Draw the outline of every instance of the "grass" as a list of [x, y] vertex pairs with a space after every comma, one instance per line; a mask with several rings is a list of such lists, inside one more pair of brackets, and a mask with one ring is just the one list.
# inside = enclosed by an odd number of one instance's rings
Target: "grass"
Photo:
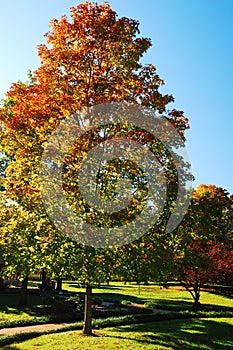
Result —
[[31, 311], [31, 307], [36, 305], [40, 303], [41, 302], [41, 298], [39, 296], [35, 295], [29, 295], [28, 298], [28, 307], [24, 307], [20, 308], [18, 306], [19, 295], [17, 294], [1, 294], [0, 297], [0, 324], [1, 326], [1, 322], [8, 321], [29, 320], [33, 319], [37, 315]]
[[[95, 297], [119, 301], [127, 301], [130, 303], [135, 303], [144, 304], [149, 302], [157, 304], [157, 308], [165, 307], [177, 308], [183, 310], [191, 307], [193, 302], [191, 297], [188, 292], [181, 287], [173, 285], [167, 289], [163, 288], [162, 289], [157, 285], [140, 286], [140, 296], [139, 293], [138, 285], [132, 283], [124, 285], [120, 282], [110, 283], [110, 286], [103, 286], [100, 288], [94, 288], [93, 291]], [[35, 318], [48, 315], [42, 313], [38, 314], [32, 306], [41, 306], [42, 311], [42, 298], [38, 295], [29, 295], [29, 306], [25, 308], [18, 308], [17, 304], [19, 296], [16, 294], [0, 294], [0, 325], [6, 322], [23, 321], [35, 321]], [[232, 307], [232, 298], [225, 296], [214, 294], [209, 292], [201, 291], [201, 303], [206, 305], [213, 306]], [[85, 292], [84, 288], [80, 288], [76, 282], [66, 281], [63, 285], [64, 289], [71, 291], [84, 293]], [[38, 307], [37, 312], [41, 309]]]
[[[52, 331], [40, 333], [22, 334], [11, 336], [4, 341], [4, 336], [0, 340], [0, 349], [11, 350], [43, 349], [64, 350], [120, 349], [154, 349], [181, 349], [194, 350], [200, 349], [217, 350], [233, 348], [233, 318], [230, 318], [233, 308], [231, 297], [220, 295], [205, 291], [201, 291], [201, 303], [213, 309], [222, 306], [222, 312], [202, 312], [195, 315], [186, 310], [191, 308], [193, 301], [188, 292], [183, 288], [174, 284], [167, 289], [161, 288], [156, 284], [152, 284], [140, 286], [140, 293], [137, 285], [133, 283], [124, 284], [116, 282], [109, 285], [93, 289], [94, 296], [106, 300], [122, 301], [141, 304], [154, 303], [158, 307], [182, 309], [181, 315], [195, 318], [186, 318], [181, 319], [157, 321], [153, 318], [147, 320], [142, 318], [133, 318], [125, 322], [111, 320], [96, 320], [95, 337], [85, 337], [81, 335], [80, 325], [69, 326], [66, 330]], [[9, 322], [28, 321], [44, 323], [47, 316], [43, 319], [41, 313], [37, 314], [34, 310], [42, 308], [42, 298], [38, 295], [29, 295], [29, 306], [25, 308], [18, 308], [18, 294], [0, 294], [0, 325]], [[63, 285], [64, 289], [75, 292], [84, 293], [85, 289], [79, 287], [77, 283], [67, 280]]]
[[131, 325], [108, 328], [95, 331], [95, 337], [85, 337], [81, 335], [81, 331], [71, 331], [54, 334], [47, 334], [39, 336], [34, 334], [32, 339], [7, 346], [1, 348], [7, 350], [29, 350], [39, 348], [45, 350], [53, 349], [54, 350], [66, 350], [70, 349], [82, 350], [89, 349], [94, 350], [101, 349], [105, 349], [109, 350], [114, 349], [129, 350], [146, 349], [150, 350], [161, 349], [172, 349], [176, 350], [181, 349], [193, 350], [202, 349], [214, 350], [233, 349], [233, 341], [232, 337], [233, 329], [233, 320], [229, 318], [224, 318], [218, 319], [214, 318], [204, 319], [199, 319], [178, 320], [159, 322], [154, 322], [145, 324]]
[[[193, 300], [189, 292], [186, 291], [184, 287], [178, 286], [172, 286], [168, 288], [161, 288], [160, 286], [151, 284], [147, 286], [140, 286], [140, 296], [139, 293], [139, 287], [134, 283], [124, 285], [120, 282], [114, 282], [107, 286], [103, 286], [100, 288], [93, 288], [93, 293], [97, 296], [119, 300], [126, 300], [135, 303], [141, 303], [152, 302], [161, 305], [171, 306], [183, 308], [192, 306]], [[200, 302], [206, 305], [215, 305], [228, 307], [232, 307], [232, 298], [225, 296], [214, 294], [210, 292], [201, 291], [201, 295]], [[76, 292], [85, 292], [85, 288], [79, 288], [78, 284], [74, 282], [68, 282], [68, 281], [63, 284], [65, 289]]]

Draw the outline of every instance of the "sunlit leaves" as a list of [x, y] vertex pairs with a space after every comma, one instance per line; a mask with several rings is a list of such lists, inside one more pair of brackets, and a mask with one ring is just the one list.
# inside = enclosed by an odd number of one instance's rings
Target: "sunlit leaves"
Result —
[[[151, 45], [150, 39], [140, 37], [138, 21], [128, 18], [119, 18], [106, 2], [102, 5], [87, 2], [71, 8], [71, 18], [64, 16], [60, 19], [53, 19], [50, 24], [50, 31], [46, 34], [47, 44], [39, 45], [38, 52], [41, 62], [37, 70], [29, 74], [27, 83], [18, 82], [12, 85], [0, 110], [0, 120], [2, 127], [2, 148], [14, 161], [8, 165], [3, 185], [9, 198], [20, 206], [21, 215], [17, 206], [13, 207], [12, 218], [7, 229], [20, 241], [25, 234], [25, 244], [28, 248], [28, 255], [35, 257], [38, 252], [38, 264], [45, 264], [51, 273], [62, 275], [65, 271], [84, 279], [88, 277], [89, 282], [106, 278], [112, 267], [112, 252], [95, 251], [94, 249], [81, 247], [57, 231], [47, 217], [41, 198], [38, 172], [42, 154], [49, 138], [61, 121], [72, 116], [83, 108], [103, 103], [120, 102], [129, 102], [151, 108], [155, 111], [164, 112], [183, 137], [188, 125], [188, 121], [181, 111], [168, 111], [167, 105], [174, 100], [171, 95], [159, 93], [159, 89], [164, 83], [153, 64], [143, 65], [140, 59]], [[99, 129], [82, 136], [73, 146], [66, 156], [64, 162], [63, 176], [64, 184], [63, 189], [70, 205], [78, 213], [82, 212], [87, 222], [107, 227], [124, 224], [141, 210], [147, 199], [147, 184], [140, 168], [131, 162], [110, 161], [97, 179], [97, 187], [102, 198], [110, 200], [118, 195], [117, 183], [119, 179], [130, 180], [136, 193], [131, 202], [131, 206], [117, 217], [103, 215], [100, 211], [94, 214], [79, 195], [76, 177], [81, 162], [90, 149], [100, 142], [113, 137], [127, 137], [149, 149], [156, 155], [169, 178], [168, 205], [167, 212], [175, 198], [174, 193], [177, 187], [177, 175], [172, 161], [163, 145], [141, 129], [115, 126], [105, 126], [101, 133]], [[156, 235], [151, 234], [152, 242], [148, 241], [147, 249], [137, 245], [130, 247], [133, 256], [138, 256], [135, 260], [141, 266], [148, 266], [152, 258], [152, 247], [156, 247]], [[122, 265], [124, 261], [119, 258], [118, 263]]]

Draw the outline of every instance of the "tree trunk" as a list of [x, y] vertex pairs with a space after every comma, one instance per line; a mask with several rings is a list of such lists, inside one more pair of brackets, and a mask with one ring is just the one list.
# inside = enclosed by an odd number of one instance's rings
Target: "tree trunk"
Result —
[[186, 282], [180, 281], [181, 285], [185, 287], [185, 288], [191, 295], [194, 301], [193, 306], [193, 308], [199, 308], [201, 304], [200, 303], [199, 298], [200, 300], [200, 285], [197, 281], [195, 282], [193, 287], [193, 291], [189, 288]]
[[91, 335], [92, 333], [92, 286], [88, 283], [87, 282], [86, 287], [85, 302], [84, 317], [84, 321], [83, 334], [86, 335]]
[[27, 304], [27, 291], [28, 281], [28, 277], [24, 277], [26, 278], [22, 281], [21, 292], [20, 290], [19, 306], [26, 306]]
[[42, 292], [45, 291], [46, 287], [46, 272], [44, 268], [42, 268], [40, 278], [42, 283], [41, 286], [41, 290]]
[[197, 308], [200, 306], [200, 301], [199, 303], [200, 295], [200, 287], [198, 283], [199, 282], [195, 282], [194, 287], [194, 307]]
[[62, 291], [62, 278], [58, 278], [56, 279], [57, 285], [56, 290], [61, 291]]
[[198, 292], [196, 296], [195, 294], [194, 305], [193, 304], [194, 308], [199, 308], [201, 304], [200, 305], [199, 298], [200, 300], [200, 295]]

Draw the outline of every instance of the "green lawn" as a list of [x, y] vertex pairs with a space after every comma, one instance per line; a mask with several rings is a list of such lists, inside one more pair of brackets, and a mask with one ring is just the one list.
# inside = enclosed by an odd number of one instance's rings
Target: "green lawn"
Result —
[[[94, 288], [93, 290], [94, 296], [98, 296], [102, 298], [121, 300], [121, 301], [126, 300], [135, 303], [143, 304], [147, 302], [153, 302], [160, 306], [174, 306], [181, 309], [184, 308], [191, 307], [193, 302], [189, 293], [181, 287], [177, 286], [172, 286], [167, 289], [155, 285], [141, 286], [139, 296], [139, 290], [137, 285], [133, 284], [134, 283], [125, 285], [119, 282], [109, 284], [111, 286], [104, 286], [100, 288]], [[30, 320], [35, 319], [36, 315], [32, 310], [30, 306], [37, 305], [41, 305], [42, 301], [41, 297], [36, 295], [29, 295], [29, 307], [19, 309], [17, 306], [19, 296], [16, 294], [11, 295], [5, 294], [0, 294], [0, 324], [5, 321], [24, 320]], [[201, 294], [201, 303], [208, 305], [214, 305], [231, 307], [233, 308], [232, 298], [202, 291]], [[64, 289], [72, 291], [85, 293], [83, 288], [79, 288], [77, 282], [68, 282], [68, 281], [63, 284]]]
[[54, 350], [91, 350], [104, 349], [109, 350], [114, 349], [129, 350], [146, 349], [150, 350], [161, 349], [185, 349], [189, 350], [194, 349], [212, 349], [210, 350], [233, 349], [233, 319], [226, 318], [218, 319], [214, 318], [210, 319], [200, 319], [179, 320], [171, 321], [155, 322], [146, 324], [132, 325], [104, 329], [95, 331], [96, 336], [92, 337], [86, 337], [82, 336], [80, 331], [72, 331], [55, 334], [42, 335], [26, 341], [10, 346], [6, 346], [1, 349], [8, 350], [29, 350], [33, 349]]
[[[140, 286], [140, 296], [139, 293], [139, 287], [133, 283], [124, 285], [120, 282], [113, 282], [108, 287], [104, 286], [100, 288], [93, 288], [93, 293], [99, 295], [99, 296], [103, 295], [120, 300], [128, 300], [132, 302], [141, 303], [145, 303], [149, 301], [154, 302], [159, 304], [175, 306], [181, 307], [192, 306], [193, 300], [189, 292], [186, 291], [183, 287], [177, 286], [172, 286], [168, 288], [161, 288], [160, 286], [151, 284], [147, 286]], [[227, 297], [215, 294], [209, 292], [201, 291], [201, 295], [200, 302], [206, 305], [215, 305], [222, 306], [233, 307], [232, 298]], [[72, 291], [79, 292], [85, 292], [85, 288], [79, 288], [77, 282], [68, 282], [63, 284], [65, 289]]]

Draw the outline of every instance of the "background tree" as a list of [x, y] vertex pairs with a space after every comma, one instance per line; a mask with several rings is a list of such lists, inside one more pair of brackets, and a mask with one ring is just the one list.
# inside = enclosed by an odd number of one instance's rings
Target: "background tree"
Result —
[[37, 242], [35, 232], [36, 222], [35, 224], [36, 216], [31, 212], [29, 212], [22, 208], [14, 204], [9, 205], [1, 210], [1, 219], [2, 225], [0, 229], [1, 235], [1, 242], [2, 250], [1, 259], [4, 263], [4, 266], [1, 272], [3, 276], [13, 279], [18, 275], [22, 284], [19, 302], [20, 306], [27, 305], [27, 294], [28, 276], [33, 273], [37, 272], [39, 268], [40, 254], [40, 248]]
[[191, 294], [194, 300], [194, 306], [200, 306], [200, 292], [203, 285], [209, 282], [221, 282], [229, 280], [233, 278], [232, 270], [233, 236], [233, 197], [224, 189], [211, 185], [200, 185], [193, 193], [192, 201], [188, 211], [183, 221], [176, 231], [177, 238], [176, 245], [173, 249], [175, 255], [174, 260], [175, 275], [179, 280]]

